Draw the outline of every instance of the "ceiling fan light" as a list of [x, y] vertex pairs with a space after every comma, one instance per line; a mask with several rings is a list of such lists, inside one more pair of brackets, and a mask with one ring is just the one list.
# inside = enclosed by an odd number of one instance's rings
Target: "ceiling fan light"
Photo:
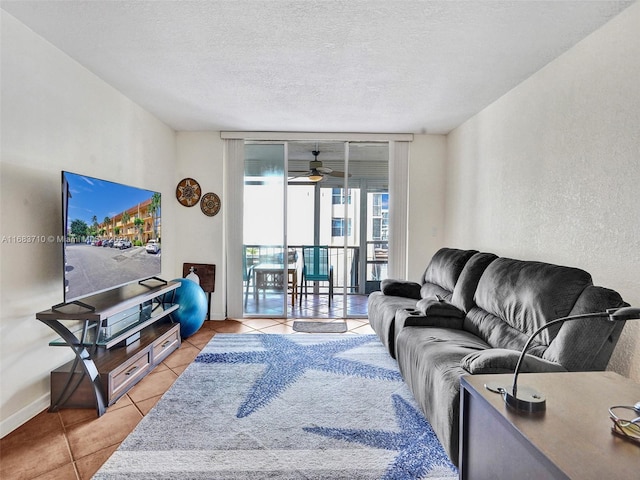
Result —
[[324, 178], [323, 177], [320, 173], [315, 170], [313, 171], [312, 171], [308, 177], [308, 181], [309, 180], [313, 182], [318, 182], [322, 180]]

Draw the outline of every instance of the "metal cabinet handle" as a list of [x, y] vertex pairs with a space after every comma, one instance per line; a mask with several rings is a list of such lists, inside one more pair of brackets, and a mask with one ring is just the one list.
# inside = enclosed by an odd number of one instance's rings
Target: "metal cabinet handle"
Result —
[[131, 369], [126, 372], [125, 373], [126, 376], [129, 376], [133, 374], [138, 368], [138, 366], [133, 366]]

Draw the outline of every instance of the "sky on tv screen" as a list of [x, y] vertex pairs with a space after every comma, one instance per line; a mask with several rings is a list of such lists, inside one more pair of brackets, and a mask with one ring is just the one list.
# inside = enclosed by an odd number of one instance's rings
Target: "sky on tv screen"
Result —
[[68, 204], [68, 222], [79, 219], [89, 225], [93, 223], [93, 216], [97, 217], [97, 222], [102, 222], [105, 217], [113, 217], [138, 204], [150, 199], [155, 192], [73, 173], [65, 172], [71, 195]]

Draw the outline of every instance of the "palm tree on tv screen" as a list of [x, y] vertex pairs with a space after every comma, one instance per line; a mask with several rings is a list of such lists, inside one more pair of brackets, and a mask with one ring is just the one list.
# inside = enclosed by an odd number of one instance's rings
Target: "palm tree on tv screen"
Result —
[[134, 225], [136, 226], [139, 233], [139, 238], [142, 243], [143, 233], [143, 229], [144, 221], [139, 217], [135, 217], [134, 221]]
[[152, 216], [152, 221], [154, 236], [156, 240], [158, 239], [157, 228], [157, 220], [156, 216], [160, 209], [161, 203], [161, 195], [158, 193], [154, 193], [152, 196], [150, 205], [149, 210]]

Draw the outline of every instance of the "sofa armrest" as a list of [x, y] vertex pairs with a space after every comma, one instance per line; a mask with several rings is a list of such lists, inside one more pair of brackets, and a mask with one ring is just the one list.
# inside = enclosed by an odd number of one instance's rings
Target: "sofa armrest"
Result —
[[421, 285], [415, 282], [391, 279], [385, 279], [381, 281], [381, 290], [384, 295], [405, 297], [415, 299], [420, 299], [421, 297], [420, 291]]
[[[472, 374], [483, 374], [514, 373], [521, 352], [514, 350], [494, 348], [472, 353], [461, 359], [460, 364], [463, 369]], [[533, 373], [562, 372], [567, 371], [562, 365], [542, 359], [537, 356], [526, 354], [520, 369], [520, 373]]]
[[437, 295], [432, 298], [425, 298], [418, 301], [416, 305], [416, 310], [424, 316], [448, 317], [461, 318], [465, 318], [465, 312], [461, 310], [452, 304], [447, 302]]

